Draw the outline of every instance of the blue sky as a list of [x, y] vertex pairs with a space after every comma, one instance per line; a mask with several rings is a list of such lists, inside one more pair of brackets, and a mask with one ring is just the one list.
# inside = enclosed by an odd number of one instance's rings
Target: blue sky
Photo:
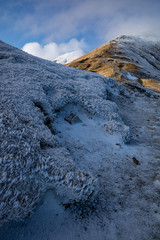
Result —
[[45, 52], [56, 51], [52, 54], [55, 56], [63, 54], [63, 53], [79, 49], [90, 51], [95, 48], [112, 39], [123, 34], [150, 36], [160, 39], [160, 32], [159, 28], [160, 18], [160, 0], [79, 0], [4, 0], [0, 0], [0, 39], [3, 41], [20, 48], [29, 43], [28, 47], [32, 52], [37, 51], [48, 54]]

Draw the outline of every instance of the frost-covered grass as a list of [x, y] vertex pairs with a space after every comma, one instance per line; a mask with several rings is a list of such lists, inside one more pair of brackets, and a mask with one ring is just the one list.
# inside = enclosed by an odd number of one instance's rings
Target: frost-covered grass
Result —
[[72, 155], [68, 150], [65, 144], [61, 145], [56, 133], [57, 131], [55, 121], [58, 113], [69, 104], [74, 104], [78, 105], [87, 112], [89, 117], [95, 116], [105, 118], [105, 126], [110, 129], [109, 123], [113, 121], [112, 127], [112, 131], [119, 134], [119, 129], [116, 125], [121, 126], [120, 137], [125, 135], [125, 128], [123, 123], [117, 112], [116, 104], [107, 100], [106, 85], [104, 78], [97, 75], [69, 68], [33, 57], [1, 42], [1, 57], [0, 64], [2, 80], [1, 87], [1, 138], [2, 142], [1, 147], [1, 176], [0, 180], [2, 185], [1, 192], [2, 199], [1, 204], [1, 222], [8, 220], [17, 220], [22, 218], [28, 214], [35, 206], [42, 192], [51, 187], [56, 189], [59, 194], [68, 196], [68, 200], [73, 199], [79, 200], [88, 198], [94, 193], [96, 186], [96, 179], [82, 169], [77, 169]]

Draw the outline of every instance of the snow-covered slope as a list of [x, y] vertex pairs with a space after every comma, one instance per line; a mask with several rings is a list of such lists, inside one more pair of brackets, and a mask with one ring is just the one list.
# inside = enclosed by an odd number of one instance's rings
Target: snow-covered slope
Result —
[[57, 57], [54, 61], [57, 63], [63, 64], [67, 64], [80, 57], [84, 55], [85, 54], [87, 53], [81, 50], [76, 50], [78, 51], [73, 51], [62, 55]]
[[160, 118], [159, 111], [160, 95], [144, 88], [134, 88], [129, 85], [123, 86], [113, 80], [100, 75], [71, 68], [37, 58], [27, 54], [0, 41], [0, 71], [1, 75], [0, 90], [0, 175], [0, 220], [2, 225], [0, 229], [0, 239], [9, 240], [80, 239], [111, 239], [115, 240], [134, 239], [139, 240], [158, 239], [160, 235], [159, 225], [160, 221], [159, 197], [160, 185], [160, 175], [159, 164], [160, 158], [159, 139], [160, 133], [159, 122]]
[[134, 73], [137, 78], [142, 78], [140, 77], [147, 78], [152, 78], [158, 80], [160, 79], [160, 42], [156, 42], [148, 41], [144, 39], [135, 37], [126, 36], [122, 36], [118, 38], [115, 40], [119, 43], [119, 47], [123, 54], [128, 57], [137, 68], [137, 71]]
[[146, 40], [141, 38], [130, 36], [121, 36], [101, 46], [89, 53], [79, 58], [68, 64], [68, 66], [74, 67], [85, 70], [89, 71], [93, 71], [105, 76], [110, 77], [122, 83], [136, 84], [138, 86], [140, 83], [144, 86], [154, 90], [160, 92], [160, 42], [155, 42]]

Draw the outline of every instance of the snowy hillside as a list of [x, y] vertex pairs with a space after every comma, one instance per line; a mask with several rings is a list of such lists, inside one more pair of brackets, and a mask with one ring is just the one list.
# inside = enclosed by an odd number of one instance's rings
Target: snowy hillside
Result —
[[62, 65], [34, 57], [0, 41], [0, 71], [1, 75], [0, 90], [0, 142], [0, 181], [1, 185], [0, 194], [0, 239], [7, 240], [32, 240], [57, 239], [81, 240], [106, 239], [121, 240], [130, 239], [134, 240], [159, 239], [160, 233], [159, 225], [160, 221], [159, 196], [160, 186], [160, 151], [159, 147], [160, 125], [160, 116], [159, 111], [160, 95], [141, 86], [135, 87], [128, 85], [123, 85], [101, 75], [67, 67]]
[[[119, 46], [122, 51], [122, 54], [129, 57], [133, 64], [134, 63], [137, 67], [137, 73], [135, 73], [135, 74], [137, 78], [141, 77], [146, 78], [151, 78], [155, 79], [159, 81], [160, 77], [160, 42], [147, 41], [147, 40], [141, 38], [126, 36], [121, 36], [121, 37], [115, 39], [119, 44]], [[141, 76], [139, 76], [139, 75], [141, 71]]]
[[57, 57], [54, 61], [57, 63], [64, 64], [66, 64], [73, 61], [74, 60], [84, 55], [85, 54], [86, 54], [85, 52], [81, 50], [76, 50], [78, 51], [73, 51], [62, 55]]

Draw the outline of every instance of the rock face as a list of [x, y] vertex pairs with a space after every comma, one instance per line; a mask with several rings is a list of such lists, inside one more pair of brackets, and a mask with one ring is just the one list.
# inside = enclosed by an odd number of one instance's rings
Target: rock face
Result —
[[160, 43], [151, 42], [140, 39], [135, 37], [125, 36], [121, 36], [101, 46], [89, 53], [75, 60], [67, 65], [68, 66], [77, 68], [89, 71], [96, 72], [107, 77], [110, 77], [122, 83], [131, 83], [138, 85], [138, 82], [145, 87], [152, 89], [160, 93], [160, 86], [159, 82], [160, 78]]
[[[93, 73], [88, 73], [80, 70], [72, 69], [34, 57], [0, 41], [0, 71], [1, 75], [0, 90], [0, 134], [1, 138], [0, 151], [0, 225], [6, 221], [19, 220], [28, 215], [35, 207], [41, 196], [47, 189], [52, 188], [56, 189], [57, 193], [66, 197], [67, 201], [77, 201], [88, 200], [96, 191], [96, 179], [81, 166], [76, 164], [74, 157], [61, 139], [64, 139], [66, 129], [71, 125], [65, 119], [75, 115], [70, 121], [74, 123], [75, 131], [79, 126], [83, 129], [85, 121], [94, 121], [94, 119], [99, 119], [99, 131], [104, 132], [105, 136], [110, 136], [109, 128], [112, 124], [112, 137], [115, 133], [120, 142], [128, 141], [129, 133], [129, 127], [124, 125], [118, 113], [118, 106], [112, 101], [108, 100], [108, 94], [114, 92], [113, 86], [117, 86], [116, 91], [123, 93], [124, 90], [122, 86], [118, 85], [112, 80]], [[75, 144], [78, 144], [78, 140], [75, 140]]]

